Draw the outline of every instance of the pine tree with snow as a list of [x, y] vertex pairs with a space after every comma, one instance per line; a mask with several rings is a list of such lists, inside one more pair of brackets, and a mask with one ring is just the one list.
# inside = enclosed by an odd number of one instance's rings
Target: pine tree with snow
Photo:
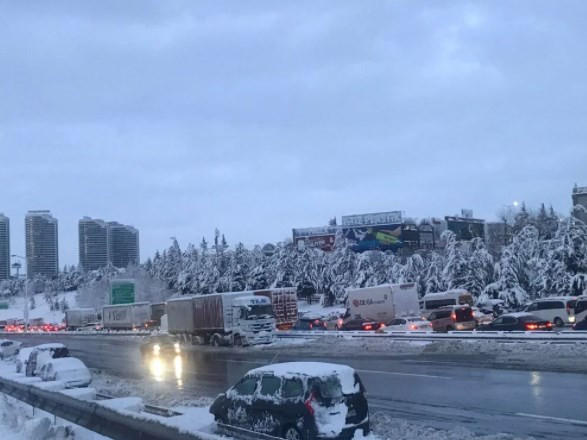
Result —
[[469, 244], [470, 250], [470, 254], [468, 258], [467, 266], [469, 269], [467, 274], [465, 283], [463, 287], [476, 298], [480, 296], [487, 285], [491, 282], [493, 274], [493, 259], [481, 238], [475, 237]]
[[446, 290], [444, 283], [442, 281], [442, 259], [438, 254], [434, 253], [429, 263], [427, 272], [425, 278], [425, 289], [424, 294], [431, 293], [441, 292]]
[[467, 261], [464, 256], [460, 246], [456, 239], [456, 235], [451, 231], [446, 230], [442, 235], [441, 238], [445, 243], [445, 251], [447, 261], [442, 273], [443, 283], [450, 289], [465, 288], [467, 282], [469, 270], [467, 266]]
[[500, 299], [504, 301], [508, 307], [516, 307], [525, 303], [528, 299], [528, 293], [521, 287], [517, 276], [519, 263], [512, 251], [512, 245], [505, 248], [499, 263], [499, 278], [494, 282], [488, 285], [483, 292], [482, 298]]

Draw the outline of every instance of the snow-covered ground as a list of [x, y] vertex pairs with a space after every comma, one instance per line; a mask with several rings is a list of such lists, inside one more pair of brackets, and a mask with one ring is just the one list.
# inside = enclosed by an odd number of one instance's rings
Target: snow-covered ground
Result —
[[[42, 294], [36, 294], [34, 297], [35, 308], [30, 310], [30, 298], [29, 301], [29, 319], [39, 318], [43, 318], [45, 323], [61, 323], [64, 318], [64, 313], [60, 311], [51, 311], [49, 305], [44, 298]], [[0, 309], [0, 320], [13, 319], [24, 319], [24, 297], [18, 297], [9, 302], [9, 309]], [[70, 309], [71, 308], [76, 308], [76, 292], [69, 292], [65, 293], [57, 294], [57, 299], [60, 303], [64, 297]]]

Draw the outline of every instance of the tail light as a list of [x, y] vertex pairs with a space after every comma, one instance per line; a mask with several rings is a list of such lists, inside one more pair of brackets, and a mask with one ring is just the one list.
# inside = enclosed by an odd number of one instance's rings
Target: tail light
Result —
[[384, 329], [386, 326], [386, 324], [382, 323], [380, 323], [379, 326], [378, 330], [379, 329]]
[[343, 319], [338, 319], [337, 323], [340, 329], [341, 326], [342, 328], [343, 323]]
[[533, 323], [527, 323], [525, 326], [527, 330], [534, 330], [538, 329], [538, 325]]
[[313, 416], [315, 414], [315, 410], [312, 405], [316, 400], [316, 397], [314, 391], [312, 391], [309, 396], [307, 400], [304, 403], [304, 405], [310, 414], [311, 415]]
[[418, 326], [417, 328], [417, 325], [411, 325], [410, 328], [412, 330], [417, 330]]
[[313, 325], [311, 322], [309, 325], [309, 326], [310, 331], [313, 327]]
[[370, 324], [363, 324], [363, 329], [366, 330], [372, 330], [373, 326]]
[[451, 320], [456, 321], [456, 313], [453, 311], [451, 314]]
[[547, 329], [548, 328], [552, 328], [553, 326], [553, 325], [549, 320], [546, 324]]

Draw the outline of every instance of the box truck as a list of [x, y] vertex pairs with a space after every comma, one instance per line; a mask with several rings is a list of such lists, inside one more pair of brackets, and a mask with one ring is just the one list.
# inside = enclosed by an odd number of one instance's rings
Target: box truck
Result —
[[271, 301], [268, 297], [261, 295], [256, 295], [252, 292], [230, 292], [215, 294], [184, 297], [167, 301], [167, 317], [168, 333], [180, 335], [190, 340], [200, 343], [209, 343], [216, 346], [225, 345], [252, 345], [273, 342], [275, 333], [275, 323]]
[[397, 317], [412, 316], [419, 316], [419, 304], [417, 286], [413, 283], [407, 283], [403, 284], [388, 284], [366, 288], [352, 289], [347, 290], [347, 309], [344, 319], [345, 322], [358, 316], [365, 318], [372, 319], [385, 324]]
[[96, 322], [97, 320], [97, 315], [95, 309], [91, 308], [78, 308], [76, 309], [70, 309], [65, 311], [65, 324], [67, 330], [75, 330], [82, 327], [86, 324]]
[[296, 324], [298, 317], [298, 313], [297, 292], [296, 288], [273, 288], [275, 289], [257, 290], [253, 291], [256, 296], [265, 296], [271, 300], [275, 320], [277, 329], [282, 330], [289, 330]]
[[147, 302], [141, 302], [139, 303], [135, 303], [104, 306], [102, 311], [103, 329], [132, 330], [144, 328], [145, 324], [150, 320], [150, 304]]

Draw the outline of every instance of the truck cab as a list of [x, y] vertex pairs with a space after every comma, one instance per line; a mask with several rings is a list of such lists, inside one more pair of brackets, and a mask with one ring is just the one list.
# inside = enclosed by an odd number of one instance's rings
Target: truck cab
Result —
[[226, 330], [230, 330], [232, 335], [232, 343], [235, 345], [252, 345], [273, 342], [275, 334], [275, 321], [272, 304], [269, 298], [261, 296], [245, 296], [236, 298], [232, 301], [232, 328]]

